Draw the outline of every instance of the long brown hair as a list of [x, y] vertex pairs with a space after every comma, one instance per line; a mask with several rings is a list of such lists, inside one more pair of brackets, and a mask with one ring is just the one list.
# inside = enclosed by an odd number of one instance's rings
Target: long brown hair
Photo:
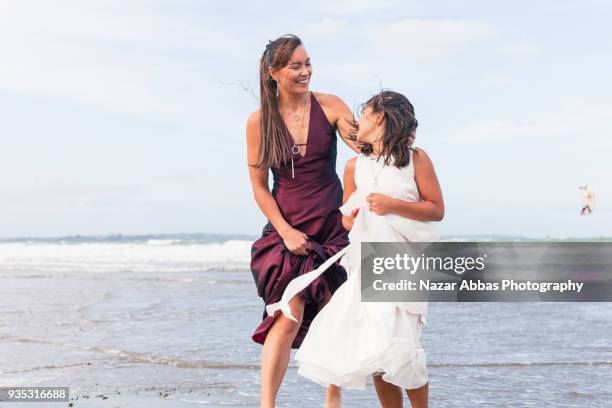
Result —
[[291, 147], [287, 135], [286, 127], [279, 111], [278, 100], [276, 95], [278, 91], [278, 83], [270, 76], [269, 69], [278, 69], [286, 66], [294, 50], [303, 43], [298, 37], [292, 34], [288, 34], [268, 43], [260, 61], [260, 128], [261, 136], [256, 166], [265, 168], [282, 166], [291, 160]]
[[[415, 150], [409, 147], [408, 140], [409, 136], [414, 135], [418, 124], [412, 103], [402, 94], [389, 90], [382, 90], [381, 92], [373, 96], [361, 106], [361, 111], [370, 105], [373, 113], [379, 113], [383, 112], [385, 117], [385, 125], [382, 137], [381, 149], [379, 157], [384, 157], [384, 161], [385, 165], [389, 165], [392, 158], [396, 167], [402, 167], [408, 165], [410, 161], [410, 150]], [[364, 144], [361, 148], [362, 153], [366, 156], [372, 154], [372, 145]]]

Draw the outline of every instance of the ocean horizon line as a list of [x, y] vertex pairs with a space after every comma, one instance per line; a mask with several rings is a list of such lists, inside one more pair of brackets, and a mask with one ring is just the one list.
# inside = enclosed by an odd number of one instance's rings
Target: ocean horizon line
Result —
[[[155, 241], [176, 241], [176, 243], [215, 243], [233, 240], [256, 240], [260, 236], [252, 234], [196, 232], [194, 233], [165, 233], [131, 234], [116, 233], [104, 234], [81, 234], [50, 236], [32, 236], [0, 237], [0, 243], [30, 242], [69, 243], [104, 242], [115, 243], [127, 243]], [[484, 233], [482, 234], [442, 234], [439, 240], [446, 241], [460, 240], [465, 241], [553, 241], [559, 241], [563, 242], [572, 241], [582, 242], [587, 241], [599, 241], [608, 242], [612, 241], [612, 236], [539, 236]]]

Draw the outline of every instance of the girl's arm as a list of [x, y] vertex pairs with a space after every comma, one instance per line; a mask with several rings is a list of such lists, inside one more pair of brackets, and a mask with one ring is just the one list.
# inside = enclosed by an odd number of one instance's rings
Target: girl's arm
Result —
[[251, 114], [247, 122], [247, 161], [251, 183], [255, 200], [261, 210], [276, 230], [283, 240], [288, 250], [293, 253], [299, 255], [307, 255], [307, 235], [293, 228], [284, 218], [280, 210], [276, 201], [270, 192], [268, 185], [268, 177], [269, 169], [256, 167], [260, 140], [260, 115], [258, 111]]
[[[351, 158], [346, 164], [343, 178], [344, 182], [343, 203], [344, 205], [350, 196], [356, 189], [356, 185], [354, 179], [355, 168], [356, 158]], [[351, 230], [354, 220], [355, 216], [354, 215], [351, 217], [343, 215], [342, 218], [342, 224], [346, 230]]]
[[381, 194], [372, 194], [368, 195], [367, 200], [370, 204], [370, 209], [380, 215], [390, 213], [394, 213], [407, 218], [420, 221], [439, 221], [443, 219], [444, 215], [444, 203], [439, 183], [432, 163], [429, 157], [423, 149], [415, 149], [413, 156], [416, 182], [421, 198], [420, 202], [412, 202], [395, 198]]

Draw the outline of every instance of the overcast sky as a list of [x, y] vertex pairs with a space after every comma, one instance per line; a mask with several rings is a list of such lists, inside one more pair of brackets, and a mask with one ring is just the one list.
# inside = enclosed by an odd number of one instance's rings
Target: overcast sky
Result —
[[[289, 32], [300, 35], [313, 62], [312, 90], [337, 94], [352, 108], [383, 87], [404, 93], [414, 104], [419, 124], [417, 145], [427, 150], [435, 163], [446, 203], [446, 217], [439, 227], [442, 235], [505, 234], [532, 236], [612, 236], [612, 86], [611, 5], [604, 1], [461, 1], [305, 1], [283, 2], [187, 1], [12, 1], [0, 2], [0, 237], [197, 232], [259, 233], [265, 221], [253, 199], [245, 162], [245, 123], [249, 113], [258, 108], [258, 61], [268, 40]], [[579, 217], [580, 197], [578, 186], [589, 182], [597, 194], [597, 208], [591, 217]], [[338, 160], [339, 173], [352, 152], [340, 144]]]

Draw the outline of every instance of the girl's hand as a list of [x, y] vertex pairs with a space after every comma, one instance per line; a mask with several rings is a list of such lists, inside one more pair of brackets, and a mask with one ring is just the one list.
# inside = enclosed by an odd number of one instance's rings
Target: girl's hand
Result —
[[279, 232], [286, 248], [293, 254], [307, 256], [309, 253], [309, 247], [308, 236], [300, 231], [294, 228], [289, 227], [281, 233]]
[[391, 212], [393, 198], [387, 195], [376, 193], [370, 193], [366, 198], [369, 205], [369, 209], [378, 215], [383, 215], [387, 214]]

